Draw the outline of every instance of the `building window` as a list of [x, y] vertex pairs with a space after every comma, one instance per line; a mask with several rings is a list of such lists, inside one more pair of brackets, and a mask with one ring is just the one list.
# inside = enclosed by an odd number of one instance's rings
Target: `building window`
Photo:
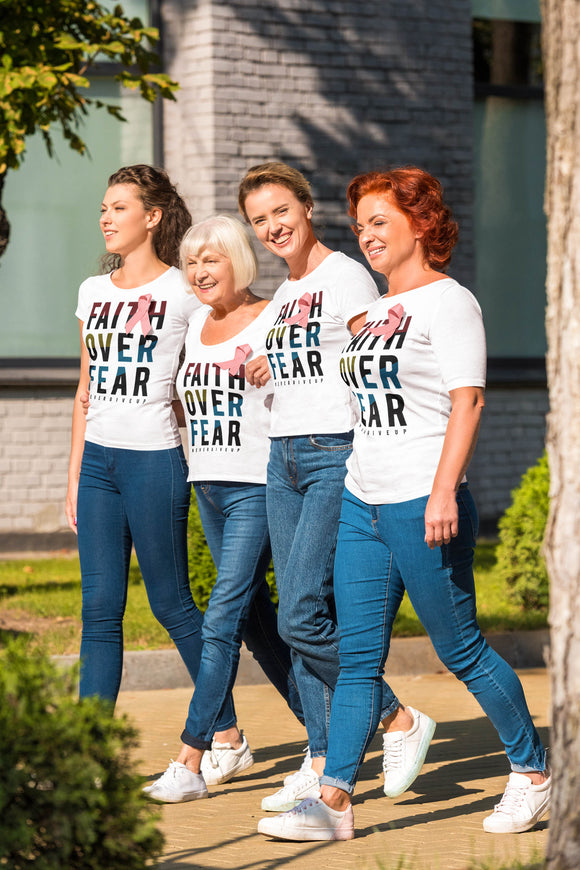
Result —
[[[90, 96], [120, 105], [128, 123], [120, 123], [103, 110], [93, 109], [83, 123], [80, 134], [88, 146], [89, 155], [80, 157], [55, 133], [55, 157], [49, 159], [40, 135], [28, 139], [25, 161], [20, 169], [7, 174], [3, 200], [11, 225], [11, 238], [6, 252], [0, 261], [0, 280], [5, 300], [9, 299], [9, 317], [0, 318], [1, 358], [40, 360], [49, 363], [54, 359], [79, 358], [78, 322], [74, 316], [79, 285], [84, 278], [99, 271], [99, 255], [105, 251], [98, 223], [100, 205], [108, 176], [122, 165], [138, 162], [154, 162], [154, 113], [152, 107], [134, 92], [120, 87], [113, 77], [114, 69], [104, 63], [91, 78]], [[149, 21], [149, 0], [133, 0], [122, 4], [127, 13]]]
[[486, 320], [489, 357], [530, 359], [543, 357], [546, 349], [545, 330], [546, 223], [543, 208], [545, 165], [545, 120], [543, 100], [539, 10], [535, 3], [518, 0], [474, 0], [473, 40], [475, 89], [474, 123], [476, 289]]

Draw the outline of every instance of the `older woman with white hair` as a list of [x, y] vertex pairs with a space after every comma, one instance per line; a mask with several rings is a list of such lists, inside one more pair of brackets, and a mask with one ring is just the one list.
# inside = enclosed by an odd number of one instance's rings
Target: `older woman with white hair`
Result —
[[[266, 327], [272, 317], [269, 302], [257, 296], [249, 289], [257, 274], [257, 260], [245, 229], [239, 221], [223, 214], [194, 225], [185, 235], [180, 250], [182, 268], [194, 294], [203, 305], [191, 315], [185, 347], [185, 359], [177, 378], [177, 390], [183, 406], [189, 444], [189, 479], [194, 485], [203, 528], [217, 569], [217, 578], [204, 619], [201, 663], [177, 759], [159, 779], [144, 789], [150, 796], [170, 803], [207, 797], [206, 782], [223, 782], [252, 765], [252, 754], [234, 719], [226, 723], [220, 714], [230, 694], [237, 673], [242, 636], [251, 649], [253, 640], [260, 649], [252, 649], [257, 660], [300, 719], [300, 700], [292, 676], [289, 650], [277, 634], [275, 609], [270, 601], [265, 576], [271, 557], [266, 508], [266, 467], [268, 458], [269, 394], [250, 385], [245, 376], [245, 362], [263, 352]], [[211, 745], [217, 722], [220, 726], [220, 743]]]

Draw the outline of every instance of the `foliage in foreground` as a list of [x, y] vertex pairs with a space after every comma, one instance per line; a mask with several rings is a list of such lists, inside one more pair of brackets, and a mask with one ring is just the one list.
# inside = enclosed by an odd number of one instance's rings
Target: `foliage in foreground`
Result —
[[546, 453], [523, 475], [521, 483], [512, 493], [512, 503], [499, 522], [499, 544], [497, 550], [497, 569], [499, 578], [510, 588], [512, 597], [524, 610], [538, 610], [546, 614], [549, 604], [549, 581], [542, 549], [549, 508], [549, 485], [550, 481], [547, 457]]
[[152, 811], [141, 791], [142, 779], [134, 772], [130, 756], [136, 744], [136, 732], [125, 718], [112, 718], [110, 706], [96, 699], [76, 700], [76, 674], [59, 672], [45, 655], [20, 643], [9, 643], [0, 656], [0, 799], [0, 865], [20, 870], [34, 866], [36, 870], [122, 870], [139, 870], [146, 867], [160, 854], [163, 842]]

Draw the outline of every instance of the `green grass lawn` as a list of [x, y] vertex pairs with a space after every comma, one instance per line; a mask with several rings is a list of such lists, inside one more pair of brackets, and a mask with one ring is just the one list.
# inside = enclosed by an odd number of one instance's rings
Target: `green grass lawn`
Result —
[[[79, 653], [81, 627], [81, 601], [79, 561], [77, 555], [63, 554], [52, 558], [26, 559], [0, 561], [0, 644], [8, 635], [25, 634], [33, 645], [42, 644], [50, 654]], [[485, 631], [497, 631], [540, 628], [548, 625], [545, 613], [525, 612], [510, 602], [506, 588], [494, 577], [495, 542], [481, 540], [476, 551], [476, 578], [480, 624]], [[132, 650], [173, 646], [168, 635], [151, 614], [143, 582], [135, 558], [132, 559], [125, 624], [125, 647]], [[395, 623], [394, 636], [417, 636], [425, 633], [406, 597]]]

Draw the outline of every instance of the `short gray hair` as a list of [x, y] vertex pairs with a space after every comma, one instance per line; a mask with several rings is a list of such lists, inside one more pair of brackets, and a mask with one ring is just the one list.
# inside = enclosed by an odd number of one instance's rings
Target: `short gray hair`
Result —
[[185, 276], [187, 272], [187, 256], [197, 257], [205, 249], [213, 250], [229, 258], [233, 268], [236, 290], [247, 288], [254, 282], [258, 274], [258, 261], [251, 241], [245, 226], [236, 218], [224, 214], [220, 214], [197, 223], [188, 230], [183, 238], [180, 248], [180, 261], [182, 270]]

